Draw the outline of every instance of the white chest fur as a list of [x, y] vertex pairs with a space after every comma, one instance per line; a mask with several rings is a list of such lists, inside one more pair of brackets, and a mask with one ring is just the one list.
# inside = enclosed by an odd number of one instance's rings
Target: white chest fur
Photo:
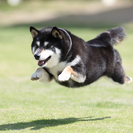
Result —
[[62, 62], [57, 65], [49, 69], [50, 73], [57, 79], [58, 79], [58, 72], [59, 72], [63, 71], [66, 66], [67, 66], [66, 62]]
[[57, 79], [58, 79], [58, 72], [62, 72], [67, 66], [74, 66], [81, 61], [81, 60], [80, 56], [77, 55], [75, 59], [71, 62], [67, 63], [68, 62], [61, 62], [57, 65], [51, 68], [49, 68], [50, 73]]

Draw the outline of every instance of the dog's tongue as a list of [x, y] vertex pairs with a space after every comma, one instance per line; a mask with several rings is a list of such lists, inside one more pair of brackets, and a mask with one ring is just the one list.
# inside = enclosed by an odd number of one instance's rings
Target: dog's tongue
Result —
[[44, 60], [40, 61], [38, 63], [39, 66], [43, 65], [44, 61]]
[[51, 57], [50, 55], [49, 57], [44, 60], [42, 60], [38, 61], [38, 65], [41, 66], [47, 63], [48, 61]]

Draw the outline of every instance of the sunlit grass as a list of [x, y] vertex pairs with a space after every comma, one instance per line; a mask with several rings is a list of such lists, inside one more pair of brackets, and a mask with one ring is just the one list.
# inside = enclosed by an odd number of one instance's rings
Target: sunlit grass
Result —
[[[51, 133], [60, 132], [79, 133], [83, 132], [86, 133], [91, 132], [93, 133], [98, 132], [102, 133], [107, 132], [111, 133], [114, 132], [129, 132], [133, 130], [133, 110], [133, 85], [115, 85], [104, 79], [101, 79], [89, 86], [83, 88], [75, 89], [71, 89], [63, 87], [59, 85], [53, 81], [49, 84], [46, 85], [39, 82], [32, 82], [30, 79], [31, 74], [35, 71], [37, 67], [37, 63], [34, 59], [30, 50], [30, 46], [32, 39], [28, 27], [11, 27], [7, 28], [1, 28], [0, 31], [0, 131], [9, 132], [46, 132]], [[133, 49], [132, 40], [133, 33], [129, 32], [127, 28], [128, 37], [123, 43], [116, 47], [119, 51], [123, 59], [123, 66], [125, 67], [126, 71], [129, 76], [133, 77], [133, 72], [132, 67], [133, 63], [132, 59], [133, 55], [132, 50]], [[96, 36], [105, 29], [94, 30], [89, 28], [88, 29], [68, 28], [71, 32], [81, 37], [87, 41], [88, 40]]]

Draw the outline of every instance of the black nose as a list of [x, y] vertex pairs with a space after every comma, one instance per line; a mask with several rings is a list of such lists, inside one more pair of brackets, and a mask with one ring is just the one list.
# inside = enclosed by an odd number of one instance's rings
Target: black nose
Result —
[[40, 56], [39, 56], [35, 54], [34, 56], [36, 60], [39, 60]]

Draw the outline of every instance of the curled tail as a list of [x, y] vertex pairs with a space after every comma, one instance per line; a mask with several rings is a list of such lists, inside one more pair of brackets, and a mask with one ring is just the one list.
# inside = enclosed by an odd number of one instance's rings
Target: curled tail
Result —
[[125, 39], [126, 35], [125, 31], [123, 27], [116, 27], [111, 29], [110, 29], [106, 31], [106, 32], [110, 34], [111, 38], [111, 43], [114, 45], [116, 45]]
[[123, 27], [116, 27], [111, 29], [110, 29], [104, 32], [103, 32], [100, 34], [95, 38], [87, 42], [90, 46], [97, 47], [106, 47], [109, 45], [107, 44], [116, 45], [125, 39], [126, 35], [125, 31]]

